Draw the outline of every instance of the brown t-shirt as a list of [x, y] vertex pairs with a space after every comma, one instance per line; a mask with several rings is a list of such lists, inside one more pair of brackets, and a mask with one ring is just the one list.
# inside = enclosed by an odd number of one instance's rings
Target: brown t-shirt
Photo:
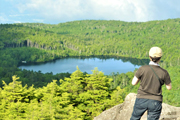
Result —
[[[162, 101], [162, 91], [161, 86], [165, 83], [167, 85], [171, 83], [171, 80], [169, 75], [167, 71], [159, 66], [153, 65], [151, 65], [155, 72], [155, 73], [154, 73], [149, 65], [144, 65], [146, 66], [141, 66], [137, 71], [135, 75], [140, 81], [140, 86], [138, 90], [137, 98], [153, 99], [154, 100]], [[161, 84], [155, 74], [156, 73], [159, 78], [161, 80]]]

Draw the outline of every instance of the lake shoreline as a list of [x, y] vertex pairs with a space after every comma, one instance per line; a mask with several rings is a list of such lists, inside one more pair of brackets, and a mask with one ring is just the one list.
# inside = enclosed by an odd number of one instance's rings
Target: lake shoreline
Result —
[[23, 63], [21, 60], [18, 64], [17, 67], [19, 67], [23, 65], [25, 66], [28, 65], [39, 65], [51, 62], [55, 62], [57, 60], [67, 58], [78, 58], [82, 59], [91, 58], [97, 58], [108, 59], [112, 58], [121, 59], [130, 59], [140, 61], [146, 61], [145, 64], [140, 64], [143, 65], [144, 65], [148, 63], [149, 61], [149, 59], [142, 59], [127, 57], [118, 56], [110, 55], [93, 55], [89, 56], [69, 56], [56, 58], [52, 60], [41, 62], [29, 62]]
[[82, 72], [87, 72], [89, 75], [93, 69], [94, 70], [97, 66], [98, 70], [104, 72], [104, 74], [108, 75], [114, 72], [124, 73], [135, 70], [135, 68], [139, 68], [140, 66], [148, 63], [150, 61], [148, 60], [142, 60], [124, 57], [110, 56], [87, 56], [89, 57], [83, 56], [72, 56], [68, 57], [65, 57], [51, 61], [38, 63], [24, 63], [17, 67], [23, 69], [36, 71], [40, 71], [43, 73], [47, 73], [52, 72], [53, 74], [62, 73], [71, 73], [75, 71], [76, 71], [77, 65]]

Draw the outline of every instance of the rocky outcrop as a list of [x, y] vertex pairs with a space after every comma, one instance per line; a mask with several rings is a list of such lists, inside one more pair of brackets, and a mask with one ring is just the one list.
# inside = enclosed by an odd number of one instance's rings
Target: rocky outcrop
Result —
[[[133, 110], [134, 103], [136, 98], [136, 94], [135, 93], [131, 93], [127, 95], [125, 99], [124, 103], [117, 105], [110, 109], [103, 112], [98, 116], [93, 119], [95, 120], [130, 120], [131, 115]], [[161, 115], [159, 120], [180, 120], [180, 107], [177, 107], [171, 106], [167, 104], [163, 103], [162, 106], [163, 107], [162, 110]], [[145, 112], [141, 119], [142, 120], [147, 120], [147, 112]]]

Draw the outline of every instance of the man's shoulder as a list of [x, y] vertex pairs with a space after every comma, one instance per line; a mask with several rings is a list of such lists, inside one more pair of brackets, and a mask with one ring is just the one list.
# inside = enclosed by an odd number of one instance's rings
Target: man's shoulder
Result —
[[139, 68], [144, 69], [150, 66], [148, 65], [144, 65]]
[[163, 72], [167, 73], [169, 72], [165, 69], [161, 67], [159, 67]]
[[[167, 73], [167, 70], [166, 70], [159, 66], [156, 66], [152, 65], [152, 68], [156, 70], [158, 69], [159, 70], [165, 72], [163, 73]], [[150, 70], [151, 69], [150, 65], [144, 65], [139, 68], [141, 70]]]
[[[144, 65], [140, 67], [139, 66], [138, 72], [142, 71], [140, 72], [144, 71], [148, 71], [146, 70], [150, 71], [147, 69], [151, 68], [148, 66], [150, 65]], [[148, 68], [148, 67], [149, 67], [149, 68]]]
[[152, 64], [152, 68], [158, 71], [160, 71], [164, 73], [168, 73], [169, 72], [165, 69], [159, 66], [153, 66]]

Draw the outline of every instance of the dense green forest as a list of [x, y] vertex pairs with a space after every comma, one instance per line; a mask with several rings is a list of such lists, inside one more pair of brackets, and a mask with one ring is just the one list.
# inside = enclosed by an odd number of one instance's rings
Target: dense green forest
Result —
[[180, 28], [180, 19], [167, 19], [169, 20], [142, 22], [105, 21], [103, 20], [93, 20], [75, 21], [53, 25], [49, 24], [35, 23], [5, 24], [0, 24], [0, 78], [1, 94], [0, 100], [1, 118], [6, 119], [78, 119], [84, 119], [89, 120], [101, 113], [104, 110], [108, 109], [114, 105], [122, 103], [126, 95], [131, 92], [137, 92], [138, 86], [132, 86], [131, 81], [136, 71], [121, 74], [117, 73], [113, 73], [109, 75], [105, 75], [97, 70], [96, 68], [92, 74], [83, 73], [78, 69], [73, 73], [59, 73], [55, 75], [51, 73], [42, 74], [41, 71], [37, 72], [19, 69], [18, 66], [22, 64], [22, 61], [27, 61], [27, 63], [37, 63], [51, 61], [64, 57], [77, 56], [85, 57], [90, 56], [104, 56], [119, 57], [126, 61], [126, 58], [132, 58], [137, 59], [138, 64], [143, 65], [142, 60], [148, 60], [148, 51], [153, 46], [158, 46], [162, 48], [163, 52], [162, 60], [160, 64], [163, 68], [167, 69], [171, 76], [173, 89], [170, 91], [166, 90], [165, 85], [163, 88], [163, 101], [171, 105], [180, 106], [180, 97], [178, 96], [180, 77]]

